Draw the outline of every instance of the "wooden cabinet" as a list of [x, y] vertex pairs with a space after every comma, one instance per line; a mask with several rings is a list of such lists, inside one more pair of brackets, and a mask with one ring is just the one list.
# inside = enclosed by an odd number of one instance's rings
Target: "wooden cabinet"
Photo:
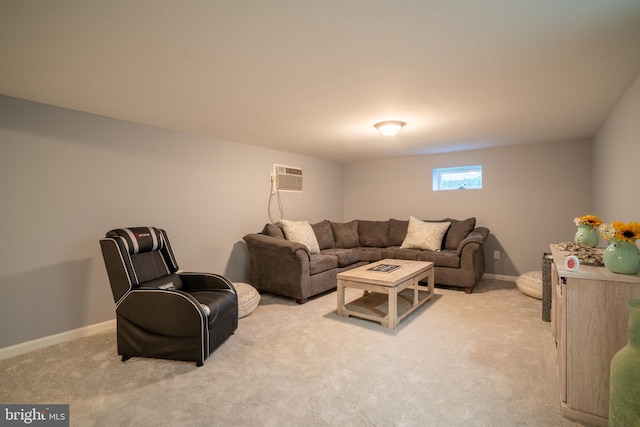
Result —
[[609, 401], [609, 369], [611, 360], [617, 351], [626, 345], [628, 330], [628, 299], [640, 299], [640, 275], [625, 275], [613, 273], [602, 267], [594, 267], [582, 265], [575, 271], [570, 271], [564, 268], [564, 259], [570, 253], [561, 251], [552, 244], [551, 248], [554, 260], [552, 267], [552, 292], [551, 325], [556, 348], [562, 412], [565, 417], [595, 425], [607, 425]]

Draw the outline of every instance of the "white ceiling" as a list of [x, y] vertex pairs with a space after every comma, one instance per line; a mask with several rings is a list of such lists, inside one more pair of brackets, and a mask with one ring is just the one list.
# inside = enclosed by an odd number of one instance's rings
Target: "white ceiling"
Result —
[[[592, 136], [620, 97], [640, 73], [640, 0], [227, 0], [55, 0], [0, 0], [0, 94], [218, 139], [285, 150], [343, 162], [533, 142], [560, 141]], [[372, 124], [387, 118], [408, 122], [401, 134], [391, 139], [377, 134]]]

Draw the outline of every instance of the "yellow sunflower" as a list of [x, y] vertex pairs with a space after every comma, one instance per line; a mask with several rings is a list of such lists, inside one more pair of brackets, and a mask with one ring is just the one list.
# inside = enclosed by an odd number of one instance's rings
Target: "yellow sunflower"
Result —
[[608, 240], [615, 239], [621, 241], [626, 241], [630, 243], [635, 244], [636, 239], [640, 238], [640, 224], [636, 222], [625, 223], [619, 222], [614, 222], [610, 224], [602, 224], [599, 228], [601, 235]]
[[594, 215], [588, 214], [590, 215], [586, 215], [574, 218], [574, 221], [575, 225], [588, 225], [592, 227], [596, 228], [602, 224], [603, 222], [600, 218]]
[[623, 240], [630, 243], [634, 243], [636, 239], [640, 238], [640, 224], [636, 222], [625, 223], [619, 222], [613, 222], [612, 226], [615, 231], [614, 237], [619, 240]]

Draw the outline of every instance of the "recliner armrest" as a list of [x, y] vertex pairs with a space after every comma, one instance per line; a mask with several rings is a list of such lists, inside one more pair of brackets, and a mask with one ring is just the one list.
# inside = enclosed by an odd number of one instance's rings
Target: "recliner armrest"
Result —
[[183, 288], [186, 292], [192, 292], [200, 290], [208, 290], [213, 289], [224, 290], [228, 290], [237, 295], [236, 290], [231, 281], [224, 276], [212, 273], [182, 272], [178, 274], [182, 280]]
[[185, 292], [177, 290], [165, 290], [154, 288], [140, 288], [129, 292], [117, 307], [117, 313], [144, 330], [161, 335], [170, 336], [194, 336], [200, 333], [202, 325], [207, 323], [207, 317], [200, 303], [192, 296]]

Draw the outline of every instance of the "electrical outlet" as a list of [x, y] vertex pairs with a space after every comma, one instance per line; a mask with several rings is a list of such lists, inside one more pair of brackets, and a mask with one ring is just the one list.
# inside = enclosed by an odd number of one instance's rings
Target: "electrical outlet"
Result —
[[493, 257], [495, 261], [496, 260], [499, 260], [501, 255], [500, 251], [496, 250], [495, 249]]

